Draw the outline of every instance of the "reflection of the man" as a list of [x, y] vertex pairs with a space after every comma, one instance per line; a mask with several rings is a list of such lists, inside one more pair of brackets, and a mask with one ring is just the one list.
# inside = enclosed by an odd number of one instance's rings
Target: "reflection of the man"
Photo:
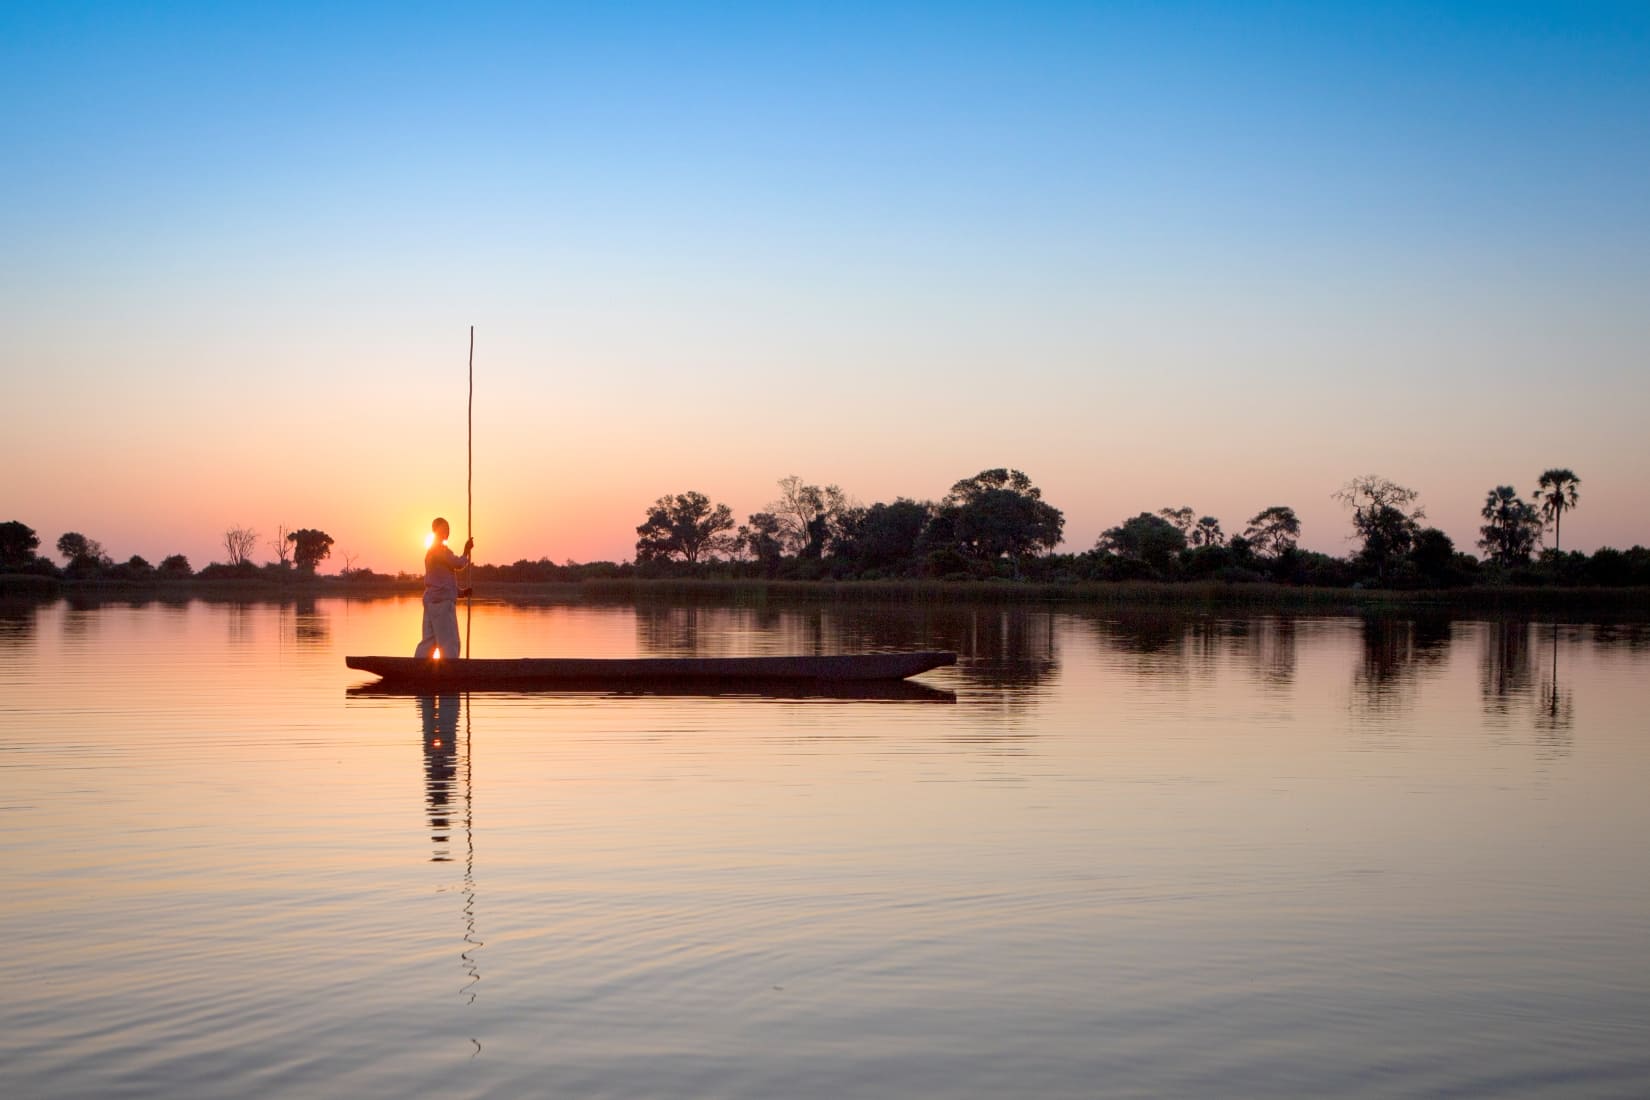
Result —
[[436, 862], [450, 862], [451, 810], [456, 795], [458, 729], [461, 709], [460, 696], [456, 693], [438, 695], [420, 695], [418, 699], [423, 735], [426, 795], [426, 805], [434, 850], [431, 859]]
[[465, 948], [460, 954], [461, 965], [468, 978], [461, 991], [473, 1002], [480, 976], [474, 952], [483, 944], [476, 936], [476, 915], [475, 856], [472, 815], [473, 784], [469, 758], [469, 730], [464, 734], [465, 754], [461, 767], [458, 753], [459, 731], [463, 709], [462, 696], [456, 693], [420, 695], [416, 698], [421, 721], [425, 768], [425, 804], [434, 847], [430, 862], [453, 862], [450, 850], [455, 813], [464, 829], [464, 876], [462, 886]]

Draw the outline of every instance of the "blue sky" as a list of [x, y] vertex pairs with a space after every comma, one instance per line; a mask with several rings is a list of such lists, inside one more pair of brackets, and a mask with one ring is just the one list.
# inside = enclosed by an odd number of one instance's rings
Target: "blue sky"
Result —
[[0, 507], [42, 530], [73, 527], [148, 556], [181, 546], [206, 559], [226, 523], [331, 525], [389, 568], [404, 521], [462, 493], [464, 337], [479, 326], [478, 465], [500, 557], [624, 557], [647, 502], [691, 487], [752, 512], [790, 472], [870, 500], [932, 496], [987, 466], [1023, 467], [1067, 514], [1070, 549], [1138, 510], [1188, 503], [1234, 527], [1268, 504], [1294, 505], [1316, 549], [1344, 550], [1345, 521], [1328, 495], [1351, 476], [1375, 471], [1419, 488], [1434, 520], [1468, 548], [1485, 490], [1567, 464], [1583, 475], [1583, 507], [1564, 529], [1579, 544], [1648, 542], [1645, 355], [1650, 296], [1650, 6], [1637, 4], [390, 5], [52, 5], [1, 8], [0, 320], [13, 335], [0, 366], [7, 403], [30, 411], [21, 442], [59, 448], [63, 464]]

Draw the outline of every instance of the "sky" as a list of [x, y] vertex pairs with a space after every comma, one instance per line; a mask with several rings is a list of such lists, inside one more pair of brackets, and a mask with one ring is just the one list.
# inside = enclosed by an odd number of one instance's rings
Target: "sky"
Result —
[[[97, 538], [112, 556], [222, 561], [225, 528], [321, 527], [337, 540], [327, 568], [417, 569], [432, 515], [476, 535], [481, 562], [626, 560], [651, 501], [694, 489], [746, 516], [776, 498], [781, 477], [839, 486], [858, 502], [941, 498], [954, 482], [995, 466], [1023, 469], [1065, 516], [1068, 552], [1138, 512], [1188, 505], [1234, 532], [1266, 506], [1293, 506], [1307, 547], [1341, 555], [1354, 547], [1336, 489], [1371, 473], [1417, 489], [1430, 521], [1472, 550], [1486, 493], [1504, 483], [1530, 495], [1543, 469], [1568, 466], [1581, 477], [1581, 506], [1563, 520], [1565, 549], [1650, 544], [1650, 5], [1640, 3], [128, 4], [0, 4], [0, 394], [13, 460], [0, 486], [0, 519]], [[468, 420], [468, 333], [475, 326], [473, 431]]]

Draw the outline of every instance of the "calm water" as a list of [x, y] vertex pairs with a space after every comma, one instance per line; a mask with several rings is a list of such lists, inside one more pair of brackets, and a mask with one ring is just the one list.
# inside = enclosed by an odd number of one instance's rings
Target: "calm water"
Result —
[[945, 646], [964, 655], [909, 698], [864, 700], [544, 694], [426, 697], [353, 693], [345, 653], [410, 652], [419, 632], [416, 601], [0, 607], [0, 816], [6, 865], [0, 903], [0, 1092], [7, 1096], [745, 1096], [1650, 1096], [1650, 630], [1643, 626], [1281, 618], [1186, 619], [1028, 608], [767, 610], [477, 606], [477, 656], [810, 652]]

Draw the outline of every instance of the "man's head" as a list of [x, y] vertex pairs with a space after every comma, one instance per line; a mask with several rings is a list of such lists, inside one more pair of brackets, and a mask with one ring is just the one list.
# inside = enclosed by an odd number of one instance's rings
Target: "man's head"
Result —
[[432, 529], [438, 541], [444, 542], [450, 537], [450, 527], [447, 520], [438, 516], [432, 523]]

